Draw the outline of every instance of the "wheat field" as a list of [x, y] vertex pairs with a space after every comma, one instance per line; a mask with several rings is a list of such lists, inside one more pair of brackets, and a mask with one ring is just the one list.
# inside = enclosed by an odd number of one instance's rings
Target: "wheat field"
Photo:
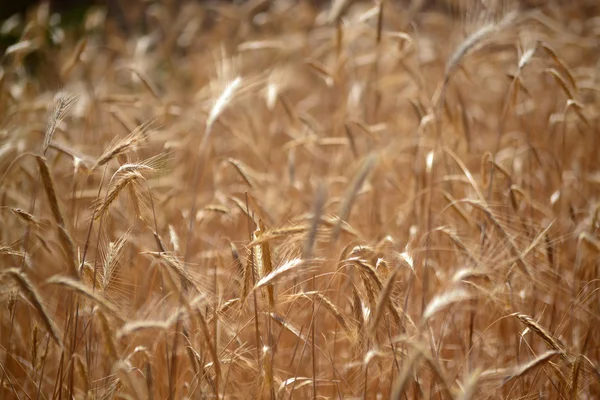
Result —
[[600, 10], [594, 1], [333, 1], [253, 0], [241, 3], [154, 1], [113, 13], [100, 6], [90, 7], [76, 24], [67, 26], [43, 4], [2, 23], [1, 32], [16, 37], [3, 53], [0, 76], [0, 399], [311, 399], [591, 399], [600, 397]]

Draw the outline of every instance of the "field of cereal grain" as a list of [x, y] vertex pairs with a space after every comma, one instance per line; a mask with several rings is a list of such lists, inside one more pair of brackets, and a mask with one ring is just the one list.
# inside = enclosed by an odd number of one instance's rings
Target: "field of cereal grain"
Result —
[[592, 399], [600, 396], [600, 7], [593, 1], [356, 1], [254, 0], [239, 2], [164, 1], [90, 6], [69, 22], [43, 3], [1, 23], [0, 35], [6, 38], [0, 69], [0, 395], [4, 399], [384, 399]]

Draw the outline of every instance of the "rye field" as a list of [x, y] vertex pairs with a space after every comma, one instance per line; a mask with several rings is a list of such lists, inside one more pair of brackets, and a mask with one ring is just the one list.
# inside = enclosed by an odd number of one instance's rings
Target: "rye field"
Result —
[[7, 399], [523, 399], [592, 399], [600, 397], [600, 6], [594, 1], [377, 0], [365, 1], [252, 0], [243, 2], [161, 1], [112, 1], [68, 14], [44, 2], [1, 22], [0, 108], [0, 398]]

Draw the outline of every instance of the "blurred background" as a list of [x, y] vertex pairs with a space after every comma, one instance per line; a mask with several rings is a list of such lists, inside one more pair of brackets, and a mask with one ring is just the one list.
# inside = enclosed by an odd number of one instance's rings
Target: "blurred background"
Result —
[[[4, 0], [0, 0], [0, 19], [6, 19], [17, 13], [24, 13], [29, 8], [43, 2], [39, 0], [24, 0], [18, 1]], [[100, 0], [51, 0], [53, 1], [45, 1], [50, 4], [53, 9], [57, 11], [64, 11], [87, 7], [93, 4], [99, 4], [104, 2]]]
[[[190, 0], [19, 0], [0, 0], [0, 20], [4, 20], [18, 13], [24, 13], [30, 8], [41, 3], [48, 3], [52, 12], [69, 13], [76, 13], [92, 5], [106, 6], [112, 12], [126, 12], [130, 9], [135, 9], [155, 3], [172, 4], [175, 8]], [[598, 16], [600, 1], [596, 0], [577, 0], [573, 1], [555, 0], [499, 0], [504, 3], [519, 3], [524, 7], [542, 6], [551, 4], [555, 6], [567, 6], [583, 8], [590, 12], [590, 16]], [[388, 5], [390, 3], [401, 6], [407, 6], [420, 3], [420, 8], [443, 8], [450, 11], [464, 8], [466, 4], [472, 4], [472, 2], [461, 0], [387, 0]], [[267, 4], [276, 0], [194, 0], [199, 2], [210, 3], [222, 2], [237, 3], [258, 3]], [[292, 0], [296, 2], [306, 1], [319, 7], [333, 2], [330, 0]], [[353, 2], [358, 0], [348, 0]]]
[[[4, 53], [10, 46], [21, 41], [26, 30], [26, 21], [36, 18], [49, 18], [50, 26], [63, 29], [74, 29], [76, 35], [82, 28], [86, 17], [91, 9], [97, 9], [103, 17], [101, 25], [122, 37], [142, 36], [148, 33], [148, 25], [159, 8], [161, 13], [168, 12], [172, 18], [189, 3], [201, 3], [207, 5], [203, 28], [211, 27], [211, 21], [214, 17], [211, 5], [227, 3], [237, 5], [247, 10], [254, 16], [268, 10], [277, 2], [292, 3], [303, 3], [316, 12], [336, 7], [335, 3], [372, 3], [376, 0], [19, 0], [0, 0], [0, 52]], [[577, 0], [573, 1], [555, 0], [385, 0], [388, 6], [399, 10], [426, 11], [436, 11], [451, 15], [458, 20], [463, 20], [475, 3], [491, 3], [502, 5], [516, 5], [522, 10], [534, 7], [546, 9], [550, 15], [554, 14], [585, 16], [586, 20], [600, 16], [600, 0]]]

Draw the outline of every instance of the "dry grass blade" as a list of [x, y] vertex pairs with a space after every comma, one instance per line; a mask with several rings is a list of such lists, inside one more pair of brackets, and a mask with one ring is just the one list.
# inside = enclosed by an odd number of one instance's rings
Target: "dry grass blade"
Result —
[[167, 330], [176, 323], [176, 321], [184, 315], [184, 311], [179, 309], [179, 312], [176, 312], [169, 316], [169, 318], [163, 321], [153, 320], [143, 320], [127, 321], [119, 329], [116, 334], [116, 338], [120, 340], [127, 336], [133, 334], [141, 332], [139, 331], [151, 330], [153, 329], [165, 331]]
[[141, 383], [140, 385], [139, 381], [136, 376], [132, 374], [133, 368], [124, 361], [122, 360], [118, 360], [112, 365], [112, 370], [115, 375], [119, 377], [120, 382], [122, 382], [129, 389], [128, 392], [132, 394], [132, 398], [136, 400], [140, 400], [144, 398], [142, 394]]
[[491, 164], [492, 168], [502, 173], [508, 181], [512, 181], [512, 178], [510, 172], [506, 170], [506, 168], [494, 160], [493, 156], [490, 152], [486, 152], [482, 157], [481, 162], [481, 176], [483, 180], [482, 185], [487, 188], [489, 183], [488, 180], [489, 173], [487, 171], [487, 164]]
[[50, 206], [55, 222], [60, 226], [64, 226], [65, 224], [64, 218], [59, 205], [55, 189], [55, 184], [45, 159], [39, 156], [36, 159], [39, 168], [42, 181]]
[[525, 259], [521, 255], [514, 240], [508, 233], [494, 214], [486, 205], [476, 201], [466, 200], [467, 203], [477, 208], [483, 212], [492, 223], [498, 232], [502, 235], [505, 240], [507, 245], [515, 258], [517, 263], [521, 270], [526, 276], [531, 277], [531, 268]]
[[109, 209], [111, 204], [116, 200], [121, 192], [133, 182], [139, 179], [143, 179], [143, 176], [137, 171], [123, 173], [113, 182], [111, 184], [103, 200], [97, 204], [96, 209], [94, 215], [94, 219], [98, 220], [99, 219], [106, 214]]
[[304, 233], [310, 229], [308, 225], [294, 225], [292, 226], [286, 227], [267, 230], [258, 237], [251, 241], [247, 246], [254, 246], [261, 245], [265, 243], [276, 239], [283, 238], [299, 234]]
[[594, 237], [588, 233], [587, 232], [583, 232], [579, 235], [578, 240], [579, 242], [586, 245], [591, 250], [596, 254], [600, 254], [600, 240]]
[[83, 392], [87, 394], [90, 388], [90, 376], [89, 371], [82, 358], [79, 354], [75, 354], [74, 359], [78, 374], [79, 379], [84, 383]]
[[175, 229], [172, 225], [169, 225], [169, 237], [175, 253], [180, 253], [180, 242], [179, 237]]
[[388, 307], [389, 304], [393, 309], [393, 304], [390, 304], [391, 300], [390, 296], [398, 275], [399, 268], [395, 268], [389, 274], [377, 301], [377, 306], [375, 310], [374, 316], [371, 323], [370, 330], [370, 335], [375, 335], [376, 331], [385, 311]]
[[67, 114], [69, 110], [75, 103], [78, 99], [78, 97], [64, 92], [60, 92], [55, 95], [54, 102], [54, 108], [51, 116], [49, 119], [48, 125], [45, 132], [43, 147], [43, 153], [44, 155], [49, 147], [57, 127]]
[[568, 67], [562, 60], [558, 55], [554, 49], [550, 45], [550, 44], [544, 41], [540, 41], [540, 45], [553, 60], [560, 68], [566, 75], [568, 79], [571, 86], [575, 89], [577, 89], [576, 81], [570, 71]]
[[226, 206], [218, 205], [208, 205], [202, 208], [203, 211], [226, 215], [229, 214], [230, 210]]
[[470, 374], [465, 384], [461, 387], [463, 393], [459, 398], [459, 400], [469, 400], [473, 398], [477, 390], [477, 386], [479, 382], [481, 371], [477, 370]]
[[469, 216], [467, 212], [460, 206], [460, 203], [453, 198], [452, 195], [444, 191], [443, 195], [449, 203], [448, 206], [454, 209], [459, 217], [469, 225], [473, 226], [473, 221]]
[[320, 77], [321, 77], [328, 87], [334, 86], [335, 80], [332, 75], [323, 65], [318, 62], [314, 60], [309, 60], [305, 63]]
[[240, 277], [243, 277], [245, 269], [243, 265], [237, 248], [234, 243], [230, 241], [229, 243], [230, 245], [231, 252], [232, 258], [236, 267], [237, 271], [240, 275]]
[[413, 370], [419, 361], [423, 356], [421, 352], [415, 349], [408, 358], [403, 364], [403, 369], [396, 378], [394, 382], [390, 396], [390, 400], [400, 400], [405, 392], [405, 388], [413, 374]]
[[347, 260], [353, 264], [358, 270], [364, 286], [369, 303], [369, 308], [370, 312], [376, 310], [377, 306], [377, 300], [383, 287], [381, 280], [374, 267], [365, 260], [358, 258], [351, 258]]
[[[271, 247], [269, 242], [265, 242], [260, 245], [260, 250], [262, 270], [262, 275], [265, 276], [273, 272], [273, 264], [271, 251]], [[266, 287], [270, 310], [275, 310], [275, 300], [274, 289], [273, 285], [269, 285]], [[259, 230], [262, 234], [266, 229], [262, 221], [263, 220], [259, 220]]]
[[114, 336], [109, 323], [106, 317], [102, 311], [98, 311], [97, 314], [99, 321], [100, 319], [101, 330], [104, 337], [105, 344], [112, 363], [118, 359], [118, 350], [116, 342], [115, 344]]
[[552, 359], [556, 355], [560, 354], [560, 352], [556, 350], [550, 350], [525, 363], [513, 367], [490, 370], [483, 371], [479, 376], [478, 381], [483, 382], [493, 380], [501, 380], [502, 385], [503, 385], [515, 379], [524, 375], [528, 372], [544, 364]]
[[242, 281], [241, 300], [242, 298], [241, 306], [243, 306], [247, 298], [253, 289], [252, 287], [253, 277], [257, 277], [255, 262], [254, 264], [255, 252], [256, 247], [254, 246], [249, 248], [247, 252], [246, 263], [245, 267], [243, 271]]
[[117, 339], [120, 340], [130, 335], [137, 333], [141, 331], [152, 330], [157, 330], [166, 331], [171, 326], [174, 321], [164, 321], [144, 320], [139, 321], [128, 321], [117, 331], [116, 336]]
[[376, 155], [370, 155], [364, 162], [353, 180], [344, 197], [344, 199], [339, 212], [339, 219], [332, 232], [331, 241], [334, 242], [338, 239], [341, 229], [342, 222], [347, 220], [348, 216], [349, 216], [357, 194], [363, 185], [368, 175], [375, 165], [376, 161]]
[[590, 342], [592, 329], [591, 324], [587, 332], [585, 337], [584, 342], [579, 353], [575, 359], [572, 366], [571, 371], [571, 375], [569, 384], [570, 390], [570, 399], [578, 399], [578, 393], [579, 381], [582, 369], [582, 365], [584, 360], [585, 354]]
[[[229, 199], [233, 201], [238, 208], [251, 220], [255, 223], [256, 223], [253, 212], [252, 214], [251, 214], [244, 204], [244, 202], [237, 197], [229, 197]], [[253, 246], [257, 244], [256, 240], [251, 241], [252, 245]]]
[[319, 223], [321, 219], [326, 198], [325, 186], [321, 183], [318, 187], [313, 209], [313, 212], [311, 226], [304, 244], [303, 251], [303, 259], [308, 260], [312, 257], [314, 247], [318, 230]]
[[30, 52], [36, 48], [38, 47], [31, 41], [29, 40], [24, 40], [11, 45], [6, 48], [4, 53], [6, 56], [14, 54], [25, 53]]
[[199, 323], [204, 340], [213, 360], [214, 367], [217, 381], [220, 380], [221, 370], [221, 365], [217, 351], [213, 341], [212, 334], [211, 330], [210, 330], [206, 319], [201, 310], [199, 310], [197, 305], [194, 306], [195, 310], [193, 310], [191, 305], [185, 304], [188, 309], [188, 312], [191, 317], [195, 316]]
[[150, 255], [161, 261], [168, 267], [169, 273], [173, 273], [181, 279], [183, 289], [186, 290], [189, 288], [193, 288], [196, 292], [200, 293], [200, 289], [195, 281], [183, 264], [177, 257], [173, 255], [168, 253], [158, 252], [143, 252], [140, 254], [145, 254]]
[[529, 362], [514, 368], [509, 376], [505, 377], [505, 382], [509, 381], [522, 376], [532, 369], [536, 368], [542, 365], [547, 362], [553, 357], [561, 352], [554, 350], [550, 350], [538, 356], [534, 359]]
[[353, 257], [347, 260], [357, 267], [367, 278], [369, 282], [373, 283], [378, 291], [382, 289], [383, 285], [379, 276], [375, 268], [365, 260], [355, 257]]
[[75, 245], [72, 238], [69, 233], [64, 226], [58, 225], [57, 230], [59, 241], [66, 253], [67, 263], [68, 267], [68, 272], [72, 277], [77, 278], [79, 277], [79, 268], [76, 259]]
[[573, 91], [569, 87], [567, 83], [563, 77], [561, 73], [554, 68], [548, 68], [550, 69], [546, 69], [546, 72], [550, 74], [554, 79], [564, 93], [567, 97], [569, 99], [575, 99]]
[[357, 231], [350, 226], [347, 222], [343, 221], [338, 217], [328, 216], [326, 215], [322, 217], [321, 223], [327, 226], [332, 227], [332, 231], [336, 226], [340, 226], [340, 232], [344, 232], [356, 238], [360, 238], [362, 236]]
[[252, 290], [256, 290], [267, 285], [271, 285], [286, 274], [294, 270], [300, 266], [305, 265], [305, 261], [299, 258], [295, 258], [286, 262], [277, 268], [273, 270], [269, 273], [263, 276], [256, 284]]
[[41, 298], [34, 286], [25, 274], [21, 271], [15, 268], [7, 268], [0, 271], [0, 281], [4, 280], [6, 277], [10, 277], [17, 285], [25, 297], [37, 311], [44, 325], [57, 345], [62, 348], [63, 344], [59, 331], [42, 302]]
[[61, 76], [65, 77], [65, 78], [69, 76], [71, 72], [80, 60], [80, 58], [85, 49], [88, 42], [88, 37], [84, 37], [79, 40], [73, 51], [72, 55], [66, 63], [62, 65], [61, 72]]
[[463, 301], [471, 299], [473, 297], [466, 290], [462, 289], [453, 289], [443, 293], [433, 298], [428, 304], [423, 313], [422, 321], [425, 323], [438, 312], [452, 304]]
[[340, 19], [348, 10], [355, 0], [334, 0], [333, 2], [327, 18], [328, 23], [333, 23]]
[[451, 391], [443, 370], [439, 362], [427, 353], [423, 352], [425, 360], [430, 367], [434, 374], [434, 375], [441, 384], [442, 388], [441, 392], [446, 396], [443, 397], [450, 399], [454, 399], [454, 395], [452, 391]]
[[162, 103], [161, 96], [159, 95], [157, 87], [153, 84], [148, 76], [144, 73], [138, 69], [136, 68], [129, 67], [128, 69], [134, 73], [144, 85], [148, 91], [150, 93], [151, 93], [154, 98], [160, 102], [158, 103]]
[[240, 161], [232, 158], [228, 158], [227, 162], [232, 165], [243, 179], [248, 185], [251, 189], [252, 188], [254, 187], [253, 180], [251, 177], [251, 173], [246, 165]]
[[127, 136], [119, 140], [114, 141], [102, 155], [101, 155], [92, 169], [94, 170], [106, 164], [118, 156], [131, 150], [146, 138], [155, 121], [151, 119], [138, 126]]
[[263, 346], [262, 357], [262, 367], [265, 372], [264, 375], [265, 387], [266, 385], [266, 391], [270, 394], [271, 398], [275, 398], [274, 384], [273, 365], [273, 351], [271, 347], [267, 346]]
[[34, 216], [26, 211], [20, 208], [11, 208], [11, 211], [16, 215], [22, 220], [26, 222], [34, 225], [38, 227], [42, 225], [42, 222]]
[[328, 310], [335, 319], [342, 327], [351, 339], [355, 334], [355, 332], [353, 332], [352, 327], [347, 317], [344, 315], [342, 310], [338, 307], [327, 297], [320, 293], [315, 294], [320, 301], [320, 304], [327, 310]]
[[234, 96], [244, 80], [239, 76], [227, 84], [225, 88], [221, 94], [216, 100], [209, 114], [208, 118], [206, 122], [206, 129], [205, 138], [209, 138], [208, 137], [212, 131], [212, 128], [214, 124], [226, 108], [231, 102]]
[[359, 347], [362, 348], [364, 344], [366, 336], [364, 330], [365, 332], [365, 314], [363, 308], [363, 304], [358, 291], [356, 287], [353, 285], [352, 309], [353, 315], [356, 325]]
[[120, 321], [124, 321], [125, 319], [118, 307], [102, 296], [96, 293], [90, 288], [88, 286], [81, 282], [66, 276], [53, 276], [46, 281], [47, 284], [57, 285], [71, 290], [91, 300], [95, 304], [107, 312], [113, 317]]
[[36, 160], [38, 164], [43, 185], [50, 205], [51, 211], [57, 226], [58, 238], [66, 253], [67, 257], [67, 262], [69, 266], [69, 273], [74, 277], [78, 277], [78, 269], [76, 261], [75, 246], [71, 237], [65, 225], [64, 217], [59, 205], [55, 189], [55, 184], [52, 178], [48, 167], [44, 158], [37, 156]]
[[23, 257], [25, 256], [23, 252], [19, 251], [13, 249], [11, 245], [0, 245], [0, 255], [8, 255], [12, 256]]
[[108, 248], [108, 253], [103, 263], [102, 285], [102, 289], [105, 293], [109, 289], [112, 282], [121, 258], [124, 249], [126, 244], [129, 239], [129, 231], [119, 238], [114, 242], [109, 243]]
[[277, 323], [293, 334], [295, 336], [305, 342], [309, 342], [311, 340], [310, 339], [303, 335], [300, 329], [296, 328], [291, 322], [287, 321], [282, 317], [275, 313], [269, 313], [270, 317]]
[[229, 300], [224, 303], [219, 307], [218, 312], [220, 314], [225, 314], [229, 310], [235, 305], [239, 303], [240, 303], [240, 298], [234, 298]]
[[515, 317], [522, 323], [526, 326], [543, 340], [546, 344], [550, 348], [559, 352], [562, 358], [564, 358], [569, 364], [573, 361], [563, 345], [545, 328], [538, 323], [531, 317], [527, 315], [519, 313], [516, 313], [511, 315], [515, 316]]
[[513, 23], [518, 15], [515, 11], [507, 14], [498, 22], [492, 22], [485, 24], [465, 38], [452, 54], [447, 63], [445, 69], [445, 82], [447, 82], [460, 65], [462, 59], [493, 34], [500, 31]]

